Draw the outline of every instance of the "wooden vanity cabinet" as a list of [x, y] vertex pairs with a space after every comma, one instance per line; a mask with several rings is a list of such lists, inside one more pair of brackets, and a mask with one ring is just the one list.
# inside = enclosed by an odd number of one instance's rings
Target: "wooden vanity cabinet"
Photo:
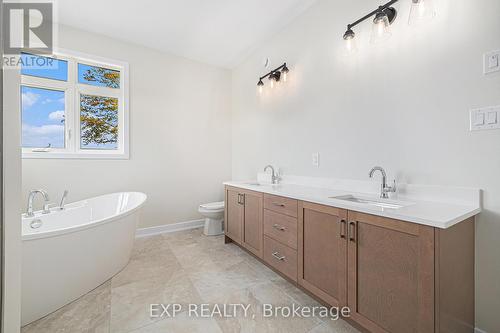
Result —
[[347, 304], [351, 310], [351, 319], [369, 332], [378, 333], [449, 333], [474, 333], [474, 239], [475, 235], [474, 216], [446, 229], [436, 228], [357, 212], [348, 211], [347, 276]]
[[262, 259], [268, 265], [308, 292], [329, 305], [350, 308], [350, 317], [346, 319], [357, 324], [367, 332], [378, 333], [474, 333], [474, 242], [475, 232], [474, 216], [447, 229], [443, 229], [307, 202], [226, 187], [226, 237], [238, 243]]
[[347, 296], [347, 304], [351, 311], [351, 319], [358, 323], [371, 332], [423, 333], [434, 332], [434, 245], [434, 228], [351, 211], [348, 214], [347, 265], [348, 285]]
[[225, 235], [235, 242], [241, 244], [242, 242], [244, 211], [244, 207], [242, 201], [242, 195], [239, 190], [234, 188], [226, 187], [225, 194], [225, 220], [224, 224], [225, 230]]
[[463, 221], [447, 229], [443, 229], [305, 202], [299, 202], [298, 247], [298, 285], [332, 306], [348, 306], [351, 312], [349, 320], [359, 325], [369, 333], [474, 333], [474, 218]]
[[248, 250], [260, 258], [263, 258], [263, 197], [262, 193], [247, 191], [242, 192], [243, 198], [244, 213], [242, 245]]
[[295, 283], [297, 282], [297, 225], [298, 201], [294, 199], [266, 194], [264, 194], [264, 261], [271, 267]]
[[261, 259], [263, 256], [263, 194], [258, 192], [227, 187], [226, 192], [225, 231], [225, 235], [235, 242], [241, 245]]
[[347, 265], [347, 210], [305, 202], [299, 202], [298, 247], [298, 284], [330, 305], [336, 307], [343, 306], [347, 301], [347, 277], [346, 273]]

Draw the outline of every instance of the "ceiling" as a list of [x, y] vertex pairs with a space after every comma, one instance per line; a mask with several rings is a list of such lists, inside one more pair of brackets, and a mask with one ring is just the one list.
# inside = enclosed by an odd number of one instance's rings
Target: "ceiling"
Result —
[[233, 68], [241, 62], [258, 43], [277, 32], [312, 5], [316, 0], [113, 0], [60, 0], [58, 4], [58, 21], [62, 24], [163, 51], [220, 67]]

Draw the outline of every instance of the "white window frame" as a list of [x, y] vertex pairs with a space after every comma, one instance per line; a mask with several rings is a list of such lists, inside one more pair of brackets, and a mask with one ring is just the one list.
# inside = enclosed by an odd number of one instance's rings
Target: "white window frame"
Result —
[[[65, 149], [51, 148], [47, 149], [31, 148], [22, 148], [22, 158], [27, 159], [129, 159], [129, 67], [128, 63], [73, 51], [59, 49], [50, 57], [55, 59], [68, 61], [68, 81], [62, 81], [25, 75], [21, 75], [21, 86], [65, 91]], [[96, 95], [100, 96], [118, 98], [118, 149], [114, 150], [94, 149], [80, 149], [80, 94]], [[84, 84], [78, 82], [78, 63], [120, 71], [120, 89], [100, 87]]]

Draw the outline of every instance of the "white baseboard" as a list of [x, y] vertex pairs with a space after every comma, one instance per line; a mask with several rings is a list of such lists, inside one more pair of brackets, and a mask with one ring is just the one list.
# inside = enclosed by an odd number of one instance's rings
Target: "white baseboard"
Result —
[[147, 228], [137, 229], [136, 234], [136, 238], [148, 237], [161, 234], [168, 233], [199, 228], [204, 226], [205, 219], [196, 220], [190, 221], [171, 224], [164, 225], [152, 227]]
[[477, 333], [487, 333], [487, 332], [478, 328], [475, 328], [474, 332]]

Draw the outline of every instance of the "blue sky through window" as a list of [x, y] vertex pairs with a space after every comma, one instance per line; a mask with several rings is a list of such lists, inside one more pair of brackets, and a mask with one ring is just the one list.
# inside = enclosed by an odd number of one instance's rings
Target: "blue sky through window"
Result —
[[29, 148], [42, 148], [50, 146], [53, 148], [65, 148], [65, 126], [64, 122], [65, 112], [65, 95], [64, 91], [53, 90], [22, 86], [21, 90], [22, 98], [22, 146]]
[[67, 81], [68, 77], [68, 65], [67, 61], [63, 60], [59, 60], [52, 58], [45, 57], [33, 55], [32, 54], [22, 53], [21, 56], [22, 63], [21, 70], [21, 74], [26, 75], [51, 79], [63, 81]]
[[112, 143], [99, 144], [93, 143], [85, 144], [82, 139], [81, 142], [81, 149], [87, 149], [106, 150], [116, 150], [118, 149], [118, 145], [116, 142]]

